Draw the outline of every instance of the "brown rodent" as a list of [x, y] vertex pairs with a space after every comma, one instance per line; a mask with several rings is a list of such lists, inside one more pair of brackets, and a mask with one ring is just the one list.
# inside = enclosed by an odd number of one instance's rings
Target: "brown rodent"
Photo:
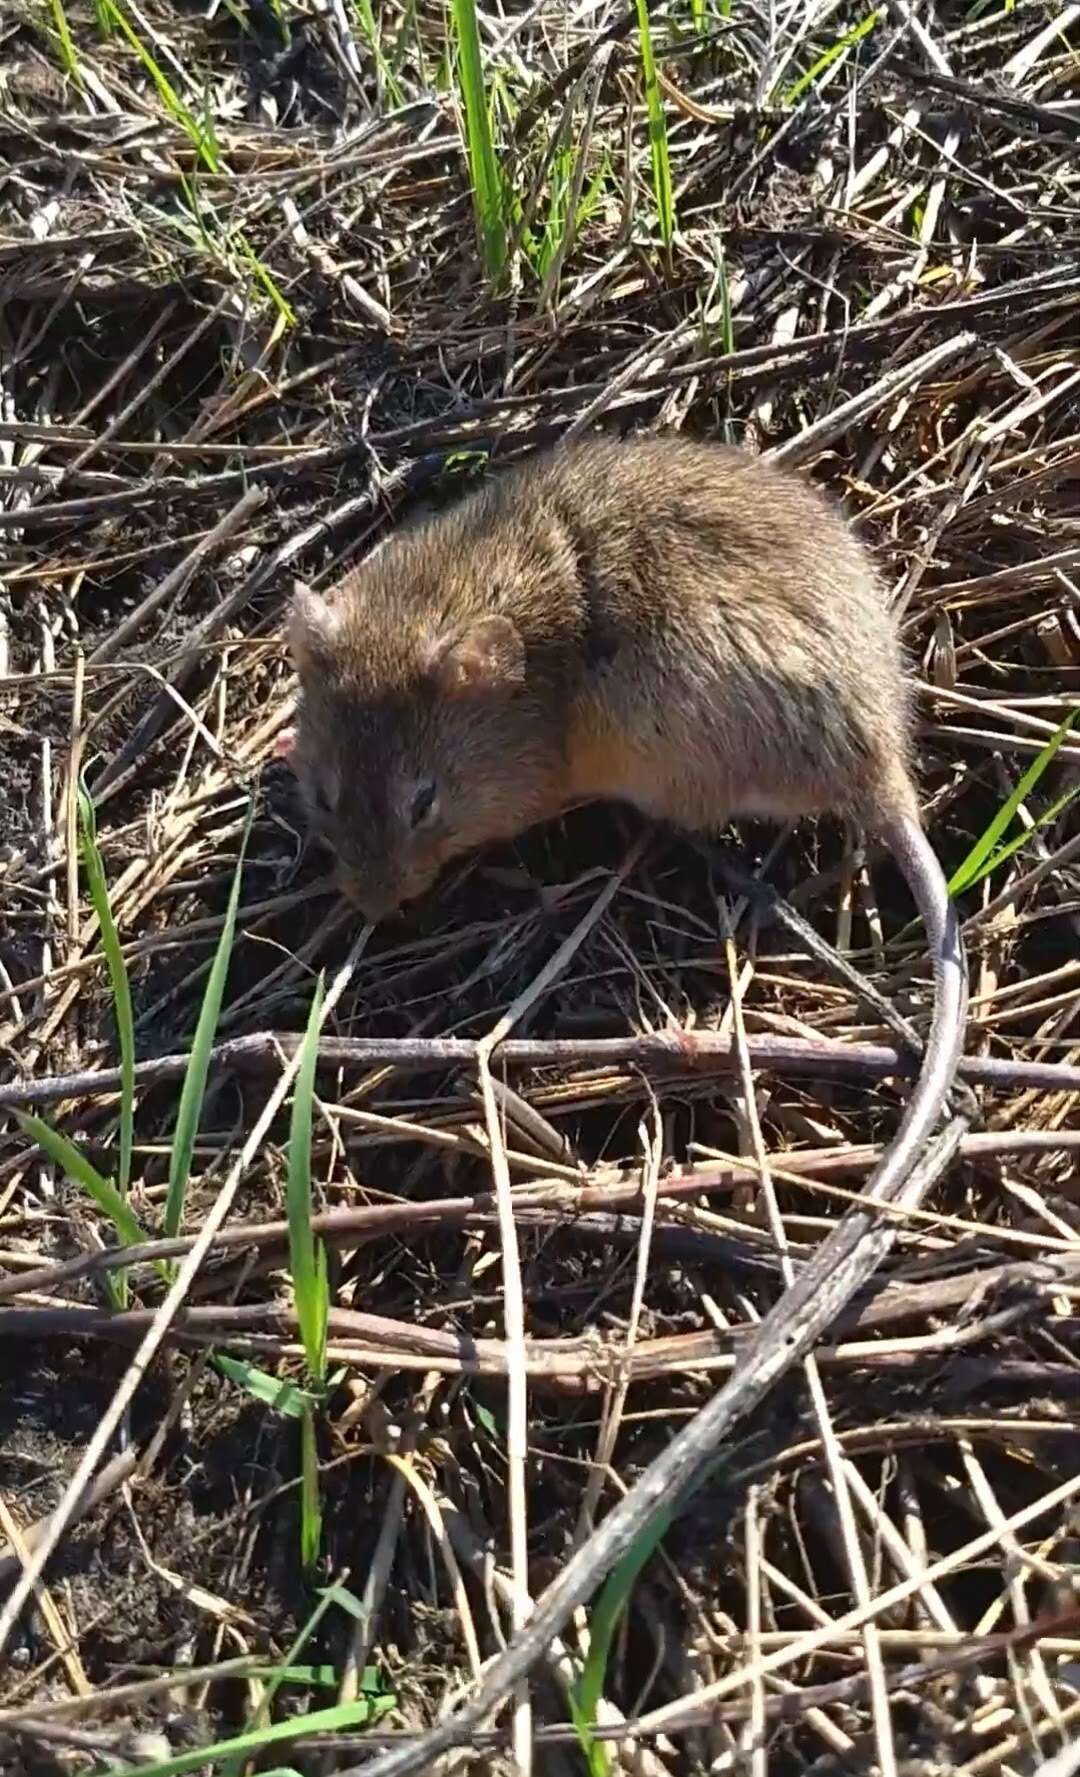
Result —
[[911, 1153], [942, 1107], [962, 1044], [965, 992], [962, 949], [941, 869], [922, 831], [910, 770], [910, 707], [896, 627], [867, 555], [827, 500], [800, 477], [732, 448], [671, 438], [584, 441], [532, 459], [486, 482], [447, 513], [406, 526], [340, 582], [328, 599], [298, 588], [291, 615], [291, 643], [302, 694], [291, 754], [315, 825], [338, 854], [343, 888], [373, 921], [428, 889], [448, 859], [593, 799], [614, 798], [683, 828], [713, 833], [739, 815], [783, 820], [830, 812], [849, 816], [880, 836], [896, 856], [927, 926], [936, 972], [935, 1009], [927, 1052], [900, 1140]]

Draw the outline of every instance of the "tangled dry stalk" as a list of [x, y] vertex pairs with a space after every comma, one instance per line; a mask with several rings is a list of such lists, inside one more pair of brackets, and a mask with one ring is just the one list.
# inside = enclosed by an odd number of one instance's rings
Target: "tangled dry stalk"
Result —
[[[832, 485], [894, 585], [919, 685], [926, 821], [942, 860], [955, 868], [1080, 696], [1079, 7], [1070, 4], [837, 6], [669, 5], [652, 10], [679, 228], [670, 252], [657, 242], [634, 7], [544, 5], [478, 15], [512, 210], [512, 277], [495, 292], [479, 267], [459, 109], [439, 6], [128, 3], [47, 8], [0, 19], [0, 539], [1, 1111], [35, 1105], [110, 1165], [120, 1083], [107, 974], [78, 859], [76, 789], [85, 772], [135, 997], [139, 1061], [134, 1207], [158, 1231], [178, 1087], [253, 794], [241, 917], [183, 1234], [124, 1252], [133, 1301], [118, 1315], [103, 1287], [121, 1263], [98, 1211], [6, 1121], [0, 1158], [2, 1768], [91, 1773], [197, 1748], [259, 1720], [273, 1666], [294, 1662], [270, 1712], [297, 1733], [282, 1757], [304, 1771], [405, 1768], [534, 1606], [557, 1596], [572, 1554], [736, 1369], [758, 1325], [851, 1205], [906, 1096], [903, 1015], [925, 1020], [925, 957], [893, 872], [834, 830], [740, 833], [743, 868], [766, 875], [829, 946], [823, 953], [731, 886], [712, 855], [594, 810], [463, 867], [401, 923], [364, 938], [304, 844], [288, 771], [272, 757], [292, 691], [279, 628], [292, 574], [327, 584], [417, 498], [441, 500], [481, 464], [593, 426], [683, 426], [771, 451]], [[742, 1423], [636, 1583], [608, 1663], [597, 1731], [619, 1773], [1034, 1771], [1078, 1732], [1076, 1563], [1080, 840], [1066, 795], [1080, 751], [1068, 738], [1018, 816], [1027, 841], [961, 899], [973, 976], [967, 1069], [978, 1115], [925, 1197], [884, 1215], [892, 1251], [804, 1362]], [[298, 1568], [296, 1428], [218, 1372], [211, 1353], [298, 1377], [302, 1349], [285, 1277], [283, 1114], [317, 972], [338, 982], [320, 1051], [316, 1228], [333, 1251], [328, 1353], [340, 1374], [321, 1428], [325, 1579], [346, 1579], [355, 1599], [296, 1647], [314, 1601]], [[585, 1768], [565, 1697], [589, 1641], [589, 1611], [566, 1615], [516, 1700], [517, 1762], [560, 1776]], [[397, 1704], [375, 1727], [306, 1735], [303, 1717], [369, 1683]], [[453, 1769], [510, 1770], [511, 1711], [476, 1727]]]

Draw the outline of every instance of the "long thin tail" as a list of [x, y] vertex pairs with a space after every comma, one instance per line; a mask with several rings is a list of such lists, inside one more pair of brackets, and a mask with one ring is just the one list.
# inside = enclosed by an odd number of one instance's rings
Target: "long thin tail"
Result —
[[935, 965], [935, 1005], [922, 1069], [897, 1135], [878, 1171], [815, 1252], [798, 1277], [749, 1336], [732, 1374], [695, 1418], [683, 1426], [555, 1576], [521, 1629], [487, 1668], [477, 1688], [459, 1711], [413, 1742], [375, 1758], [369, 1777], [421, 1777], [442, 1751], [463, 1742], [533, 1666], [577, 1605], [583, 1603], [662, 1511], [676, 1509], [687, 1491], [701, 1479], [729, 1431], [764, 1399], [770, 1387], [809, 1351], [873, 1270], [893, 1229], [880, 1226], [874, 1200], [901, 1195], [947, 1095], [962, 1048], [967, 993], [965, 964], [959, 927], [941, 868], [914, 815], [905, 814], [877, 824], [903, 872], [925, 922]]
[[896, 1195], [933, 1129], [954, 1077], [963, 1050], [967, 1001], [967, 969], [959, 922], [940, 863], [917, 820], [906, 814], [882, 822], [879, 830], [903, 874], [926, 927], [934, 971], [934, 1001], [931, 1025], [918, 1079], [898, 1131], [866, 1189], [866, 1196], [887, 1198]]

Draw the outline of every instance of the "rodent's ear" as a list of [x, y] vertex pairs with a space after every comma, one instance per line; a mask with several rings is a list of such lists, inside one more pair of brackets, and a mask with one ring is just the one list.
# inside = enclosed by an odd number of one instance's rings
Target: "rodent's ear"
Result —
[[442, 638], [431, 648], [428, 667], [441, 689], [449, 694], [498, 688], [523, 683], [525, 675], [525, 649], [521, 635], [511, 620], [502, 616], [493, 615], [474, 620], [462, 634]]
[[289, 639], [295, 665], [300, 672], [309, 664], [323, 660], [334, 651], [340, 635], [340, 617], [326, 600], [301, 581], [295, 581], [289, 617]]

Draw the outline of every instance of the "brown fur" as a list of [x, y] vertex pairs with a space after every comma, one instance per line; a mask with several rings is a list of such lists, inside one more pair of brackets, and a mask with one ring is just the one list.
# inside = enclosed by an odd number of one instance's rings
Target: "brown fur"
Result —
[[[516, 833], [580, 800], [613, 796], [685, 828], [714, 831], [738, 814], [786, 819], [833, 810], [877, 828], [894, 815], [918, 816], [910, 779], [909, 704], [896, 630], [868, 558], [831, 505], [803, 479], [721, 446], [659, 438], [593, 441], [558, 449], [492, 479], [453, 510], [401, 530], [323, 600], [302, 593], [293, 609], [292, 640], [302, 691], [295, 760], [316, 819], [341, 860], [346, 887], [376, 916], [424, 891], [449, 857]], [[418, 787], [434, 782], [437, 803], [415, 831], [410, 817]]]
[[[308, 593], [295, 603], [292, 635], [303, 689], [297, 760], [310, 797], [328, 796], [327, 832], [343, 860], [352, 894], [371, 919], [424, 890], [451, 855], [511, 834], [582, 799], [612, 795], [685, 827], [713, 830], [738, 813], [790, 818], [834, 809], [878, 829], [902, 868], [925, 923], [935, 974], [933, 1012], [918, 1081], [897, 1132], [863, 1191], [870, 1202], [900, 1195], [945, 1103], [963, 1044], [967, 974], [960, 931], [940, 864], [922, 832], [909, 771], [911, 722], [897, 633], [871, 566], [840, 518], [807, 484], [739, 453], [705, 445], [655, 440], [581, 445], [530, 463], [487, 486], [451, 514], [404, 530], [340, 586], [332, 608]], [[812, 1265], [793, 1290], [811, 1288]], [[871, 1233], [867, 1219], [849, 1252]]]

